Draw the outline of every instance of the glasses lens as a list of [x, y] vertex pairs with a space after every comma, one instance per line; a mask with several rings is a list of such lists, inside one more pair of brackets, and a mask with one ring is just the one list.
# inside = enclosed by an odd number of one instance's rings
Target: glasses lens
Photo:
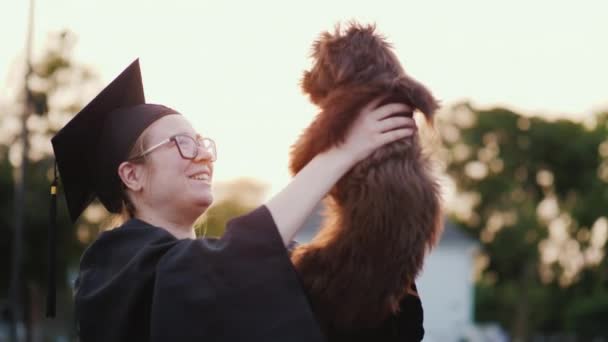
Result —
[[178, 135], [174, 137], [178, 147], [183, 158], [190, 159], [195, 159], [198, 153], [199, 146], [206, 150], [212, 156], [210, 161], [215, 161], [217, 157], [215, 144], [213, 140], [206, 138], [197, 137], [197, 140], [189, 136], [183, 135]]
[[217, 158], [216, 147], [214, 141], [210, 139], [206, 138], [201, 138], [200, 140], [199, 138], [199, 143], [206, 151], [212, 155], [212, 161], [215, 161]]
[[175, 140], [180, 151], [183, 157], [189, 159], [195, 159], [197, 152], [197, 143], [193, 138], [188, 136], [179, 135], [175, 136]]

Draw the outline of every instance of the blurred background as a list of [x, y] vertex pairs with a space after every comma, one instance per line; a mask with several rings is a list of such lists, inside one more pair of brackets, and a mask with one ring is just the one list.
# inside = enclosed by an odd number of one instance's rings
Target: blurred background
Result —
[[[140, 58], [147, 102], [166, 104], [184, 113], [198, 131], [215, 139], [220, 153], [215, 169], [215, 204], [197, 224], [198, 235], [219, 236], [226, 221], [255, 207], [286, 185], [290, 177], [287, 167], [289, 148], [317, 112], [298, 88], [301, 74], [310, 64], [310, 46], [320, 32], [352, 19], [373, 24], [391, 41], [407, 73], [427, 85], [444, 104], [432, 129], [419, 122], [427, 151], [434, 157], [443, 185], [447, 227], [440, 243], [430, 254], [418, 283], [425, 311], [426, 341], [608, 341], [608, 262], [605, 255], [608, 230], [608, 26], [606, 1], [424, 1], [310, 1], [295, 3], [276, 1], [151, 1], [33, 0], [0, 2], [0, 284], [0, 341], [77, 341], [71, 297], [80, 254], [101, 231], [112, 227], [112, 219], [99, 204], [92, 205], [75, 225], [69, 221], [60, 186], [58, 264], [58, 310], [56, 320], [45, 319], [49, 193], [53, 161], [50, 137], [135, 58]], [[320, 224], [322, 206], [296, 238], [302, 243], [311, 238]]]

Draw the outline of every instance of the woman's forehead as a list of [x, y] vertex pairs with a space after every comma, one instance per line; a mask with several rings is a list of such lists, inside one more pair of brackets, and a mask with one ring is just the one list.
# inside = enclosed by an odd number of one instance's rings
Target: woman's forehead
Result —
[[195, 137], [197, 133], [192, 126], [188, 120], [181, 115], [167, 115], [158, 120], [150, 126], [149, 138], [166, 138], [173, 135], [183, 133], [191, 135]]

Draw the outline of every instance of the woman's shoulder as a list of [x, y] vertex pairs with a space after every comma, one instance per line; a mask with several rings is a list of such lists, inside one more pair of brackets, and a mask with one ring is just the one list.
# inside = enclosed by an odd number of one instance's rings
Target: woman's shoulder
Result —
[[99, 236], [93, 244], [94, 245], [101, 245], [111, 243], [120, 243], [145, 244], [157, 241], [173, 241], [177, 240], [174, 236], [164, 229], [155, 226], [133, 217], [119, 226], [103, 232]]
[[102, 233], [85, 251], [81, 259], [81, 270], [102, 266], [107, 269], [123, 268], [127, 265], [138, 264], [138, 261], [146, 261], [147, 269], [153, 266], [156, 271], [162, 271], [167, 269], [189, 271], [182, 265], [191, 265], [197, 268], [209, 263], [215, 262], [219, 265], [227, 263], [232, 264], [234, 260], [256, 259], [263, 256], [282, 259], [287, 259], [287, 252], [271, 215], [266, 206], [261, 206], [246, 214], [235, 218], [228, 222], [225, 234], [219, 239], [200, 238], [194, 239], [178, 239], [164, 229], [138, 219], [131, 219], [118, 227]]
[[263, 205], [245, 214], [234, 218], [227, 222], [225, 232], [221, 238], [208, 238], [184, 239], [177, 242], [178, 248], [172, 248], [161, 261], [161, 266], [165, 265], [170, 267], [184, 262], [193, 263], [210, 262], [225, 263], [232, 263], [232, 260], [239, 260], [243, 262], [249, 258], [257, 258], [265, 256], [279, 256], [287, 259], [287, 251], [273, 219], [267, 208]]
[[243, 215], [234, 218], [229, 221], [226, 226], [226, 236], [230, 237], [233, 232], [240, 235], [248, 233], [254, 233], [258, 236], [264, 236], [264, 234], [277, 235], [278, 237], [278, 231], [274, 220], [269, 210], [265, 205], [262, 205]]
[[92, 263], [96, 264], [101, 262], [108, 263], [126, 264], [138, 254], [145, 252], [150, 248], [161, 248], [165, 250], [169, 248], [177, 242], [177, 239], [164, 229], [159, 228], [137, 219], [130, 219], [120, 226], [104, 232], [90, 245], [86, 249], [81, 258], [81, 267]]

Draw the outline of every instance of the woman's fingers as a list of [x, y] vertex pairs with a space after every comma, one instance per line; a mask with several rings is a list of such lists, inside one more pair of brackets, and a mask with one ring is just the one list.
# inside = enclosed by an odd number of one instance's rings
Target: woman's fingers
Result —
[[390, 103], [377, 108], [369, 114], [376, 120], [381, 120], [393, 114], [406, 112], [409, 113], [413, 111], [411, 107], [405, 104], [401, 103]]
[[351, 127], [343, 145], [340, 146], [340, 150], [345, 152], [355, 162], [364, 158], [376, 149], [388, 143], [401, 139], [412, 136], [417, 130], [415, 122], [412, 118], [400, 116], [388, 117], [394, 114], [408, 112], [412, 112], [412, 108], [406, 104], [398, 103], [392, 103], [377, 107], [386, 97], [381, 97], [374, 100], [367, 105], [360, 111], [358, 117]]
[[394, 141], [406, 138], [412, 136], [416, 132], [416, 128], [399, 128], [401, 129], [396, 129], [383, 133], [379, 136], [378, 143], [378, 147], [379, 147]]
[[391, 117], [379, 121], [377, 125], [379, 132], [383, 133], [399, 128], [409, 128], [416, 129], [416, 124], [414, 119], [407, 117]]
[[370, 112], [377, 108], [380, 103], [385, 99], [386, 99], [388, 95], [384, 95], [377, 98], [376, 98], [363, 107], [360, 112], [361, 114], [365, 115]]

